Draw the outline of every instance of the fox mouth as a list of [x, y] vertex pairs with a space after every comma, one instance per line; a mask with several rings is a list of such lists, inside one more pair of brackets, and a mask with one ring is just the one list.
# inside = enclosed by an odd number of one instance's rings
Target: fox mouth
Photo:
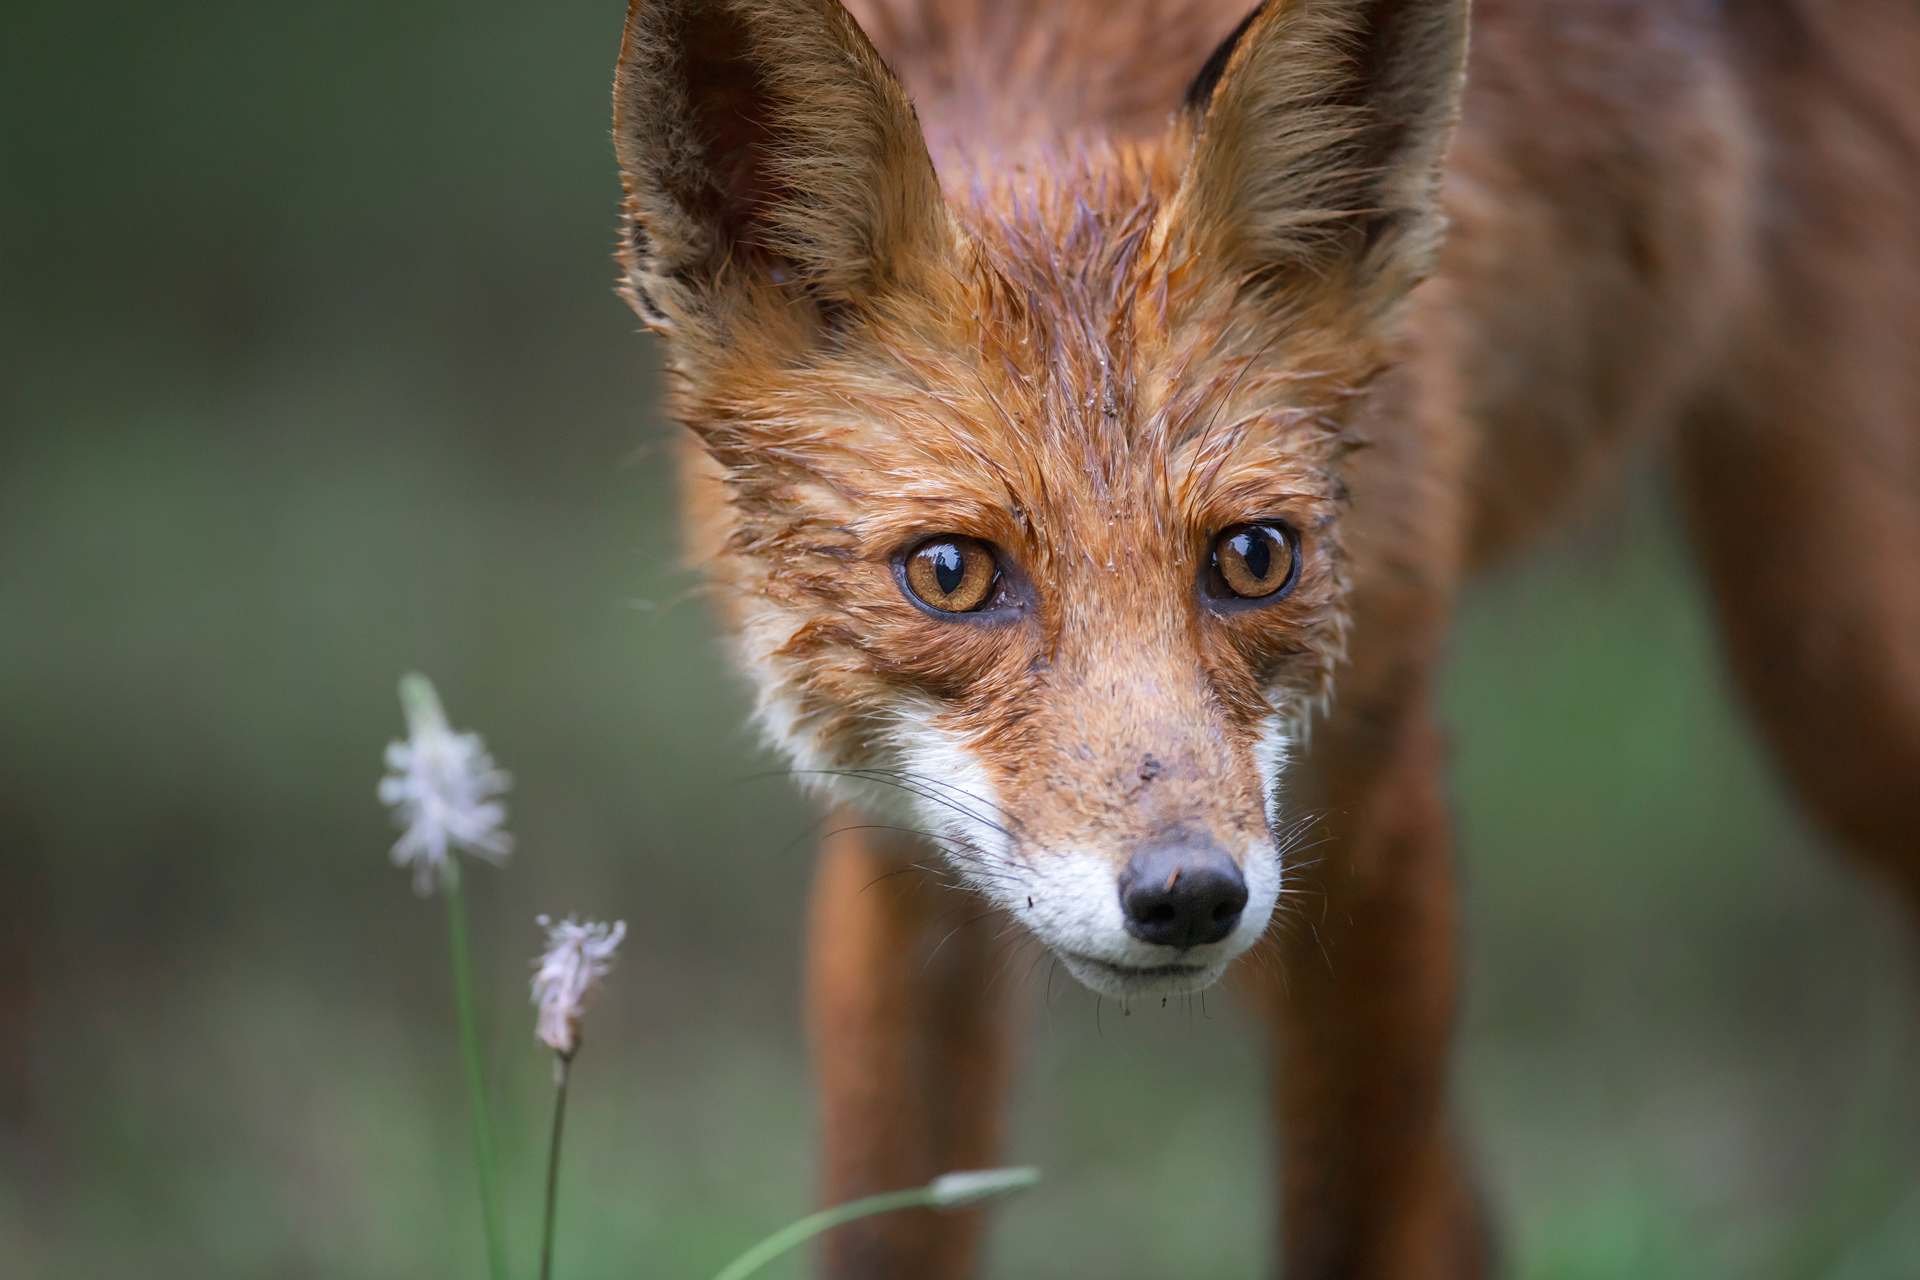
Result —
[[1060, 952], [1061, 959], [1075, 978], [1098, 993], [1122, 999], [1191, 994], [1211, 985], [1225, 968], [1225, 963], [1176, 963], [1160, 965], [1126, 965], [1071, 952]]

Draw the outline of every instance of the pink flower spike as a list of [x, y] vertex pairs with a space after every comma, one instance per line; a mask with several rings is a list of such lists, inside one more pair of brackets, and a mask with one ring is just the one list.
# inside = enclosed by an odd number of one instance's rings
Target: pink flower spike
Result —
[[578, 1043], [578, 1019], [587, 996], [610, 969], [614, 953], [625, 934], [625, 923], [578, 923], [571, 917], [557, 924], [542, 915], [536, 921], [548, 931], [548, 947], [535, 962], [536, 972], [531, 985], [533, 1001], [539, 1010], [535, 1035], [562, 1056], [571, 1056]]

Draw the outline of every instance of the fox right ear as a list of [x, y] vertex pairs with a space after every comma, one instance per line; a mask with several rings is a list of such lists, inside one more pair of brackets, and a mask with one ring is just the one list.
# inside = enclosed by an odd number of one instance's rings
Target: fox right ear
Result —
[[773, 333], [830, 321], [835, 310], [868, 302], [893, 282], [947, 256], [955, 235], [923, 137], [905, 92], [838, 0], [631, 0], [615, 85], [615, 141], [627, 197], [628, 233], [621, 252], [629, 300], [652, 326], [695, 341], [720, 339], [747, 323]]

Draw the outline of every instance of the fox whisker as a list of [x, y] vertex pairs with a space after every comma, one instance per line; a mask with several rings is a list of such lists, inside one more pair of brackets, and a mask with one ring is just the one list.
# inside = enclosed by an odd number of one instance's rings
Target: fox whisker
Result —
[[[839, 777], [891, 786], [946, 808], [973, 822], [1011, 838], [1012, 834], [1006, 827], [971, 810], [933, 789], [937, 780], [927, 780], [901, 771], [874, 769], [835, 769], [801, 770], [790, 770], [792, 777], [809, 775]], [[984, 800], [950, 784], [942, 784], [977, 804], [986, 804]]]

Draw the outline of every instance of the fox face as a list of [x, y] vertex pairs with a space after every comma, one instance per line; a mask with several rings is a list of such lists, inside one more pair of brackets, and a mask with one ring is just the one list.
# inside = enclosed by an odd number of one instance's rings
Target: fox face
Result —
[[1430, 266], [1438, 235], [1435, 175], [1457, 96], [1462, 33], [1418, 17], [1368, 29], [1369, 57], [1355, 57], [1360, 5], [1265, 6], [1217, 53], [1159, 139], [1072, 137], [955, 152], [937, 171], [905, 93], [836, 0], [635, 0], [615, 93], [630, 226], [622, 257], [629, 300], [669, 342], [675, 416], [693, 432], [686, 468], [694, 548], [716, 582], [737, 659], [756, 689], [757, 719], [805, 784], [925, 831], [963, 880], [1036, 934], [1089, 987], [1128, 1000], [1199, 990], [1262, 936], [1282, 891], [1287, 757], [1332, 684], [1346, 639], [1342, 460], [1355, 445], [1355, 404], [1390, 358], [1397, 303]]

